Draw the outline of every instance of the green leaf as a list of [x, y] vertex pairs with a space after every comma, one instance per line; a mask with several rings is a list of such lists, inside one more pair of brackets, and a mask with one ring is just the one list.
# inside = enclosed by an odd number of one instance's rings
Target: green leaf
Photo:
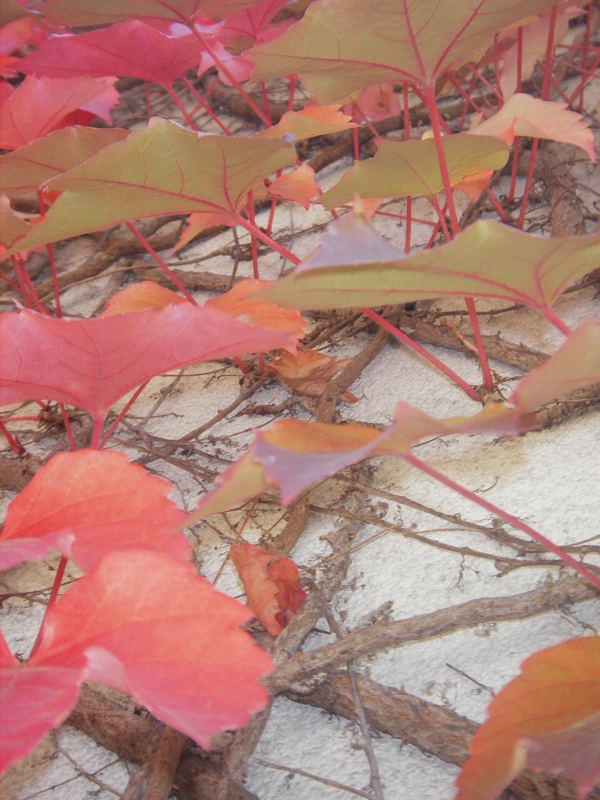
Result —
[[492, 220], [479, 221], [456, 236], [452, 242], [429, 250], [406, 256], [383, 240], [357, 215], [347, 214], [328, 228], [315, 255], [286, 277], [259, 291], [256, 296], [290, 308], [315, 310], [396, 304], [451, 295], [494, 298], [524, 304], [542, 310], [552, 305], [566, 288], [597, 267], [600, 257], [600, 234], [573, 237], [543, 238], [521, 232]]
[[[396, 142], [381, 140], [374, 157], [358, 162], [348, 170], [334, 187], [323, 194], [321, 201], [326, 208], [330, 209], [351, 201], [356, 193], [364, 198], [382, 198], [415, 195], [435, 195], [442, 189], [443, 185], [434, 139]], [[492, 136], [478, 136], [463, 133], [444, 137], [442, 141], [451, 184], [455, 184], [467, 177], [489, 170], [501, 169], [508, 160], [509, 150], [504, 142]]]
[[3, 156], [0, 159], [0, 192], [11, 197], [36, 190], [42, 184], [85, 161], [105, 147], [128, 136], [129, 132], [120, 128], [111, 129], [91, 128], [72, 126], [51, 133]]
[[260, 180], [278, 169], [295, 163], [296, 155], [292, 145], [275, 140], [262, 140], [242, 137], [202, 136], [165, 120], [154, 119], [149, 127], [105, 148], [95, 156], [47, 184], [49, 189], [63, 192], [44, 218], [28, 236], [18, 242], [14, 251], [98, 230], [136, 218], [197, 211], [221, 211], [236, 212], [244, 205], [248, 191]]
[[256, 81], [299, 73], [305, 87], [322, 103], [348, 101], [368, 85], [387, 81], [396, 83], [407, 81], [425, 88], [433, 86], [438, 76], [449, 67], [459, 67], [470, 61], [479, 59], [492, 42], [495, 33], [527, 16], [547, 11], [554, 4], [552, 0], [529, 0], [519, 3], [507, 0], [380, 0], [375, 8], [362, 0], [319, 0], [310, 5], [303, 18], [278, 39], [249, 50], [243, 55], [256, 65], [252, 77]]

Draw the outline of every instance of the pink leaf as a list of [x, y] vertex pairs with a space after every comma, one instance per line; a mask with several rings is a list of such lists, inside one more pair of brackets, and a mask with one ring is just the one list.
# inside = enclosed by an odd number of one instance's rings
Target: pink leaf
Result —
[[[0, 107], [0, 148], [13, 149], [20, 147], [64, 125], [66, 120], [71, 113], [113, 86], [115, 78], [98, 79], [86, 77], [63, 79], [39, 78], [28, 76], [23, 82]], [[115, 102], [118, 96], [114, 91], [111, 102]]]
[[31, 481], [9, 505], [0, 543], [12, 542], [15, 546], [30, 539], [49, 543], [74, 561], [84, 572], [92, 569], [103, 556], [114, 551], [134, 548], [158, 551], [177, 559], [188, 560], [192, 552], [181, 530], [184, 514], [166, 497], [172, 486], [167, 480], [148, 474], [141, 466], [130, 463], [124, 454], [97, 450], [80, 450], [54, 455], [36, 474]]
[[264, 707], [268, 696], [258, 680], [273, 668], [270, 659], [239, 626], [251, 618], [251, 613], [236, 601], [215, 591], [208, 581], [196, 575], [193, 565], [169, 559], [158, 553], [127, 551], [106, 556], [95, 570], [82, 578], [62, 596], [48, 614], [40, 646], [30, 662], [34, 664], [74, 666], [87, 662], [85, 679], [130, 693], [159, 719], [183, 732], [204, 747], [209, 747], [212, 736], [225, 729], [241, 727], [247, 722], [250, 714]]
[[149, 25], [138, 20], [129, 20], [109, 27], [71, 36], [54, 37], [19, 62], [20, 72], [56, 78], [65, 78], [81, 76], [102, 77], [112, 75], [135, 77], [164, 86], [169, 86], [186, 71], [200, 63], [201, 47], [196, 38], [191, 35], [177, 38], [168, 36]]
[[0, 405], [31, 399], [51, 399], [63, 401], [87, 410], [99, 424], [112, 404], [129, 390], [150, 378], [168, 370], [208, 360], [279, 348], [294, 349], [296, 337], [286, 332], [242, 323], [217, 310], [197, 307], [187, 303], [106, 318], [90, 319], [55, 319], [29, 311], [0, 315], [0, 337], [3, 347], [0, 369]]
[[31, 667], [22, 664], [11, 655], [4, 640], [0, 634], [0, 732], [0, 773], [10, 764], [27, 754], [42, 738], [48, 730], [61, 724], [67, 717], [74, 706], [78, 695], [78, 684], [82, 671], [82, 667], [46, 666], [42, 665]]

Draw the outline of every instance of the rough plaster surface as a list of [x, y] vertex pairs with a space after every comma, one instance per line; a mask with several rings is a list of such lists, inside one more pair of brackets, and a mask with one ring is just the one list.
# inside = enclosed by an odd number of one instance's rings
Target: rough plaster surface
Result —
[[[501, 575], [492, 556], [509, 554], [499, 543], [414, 510], [374, 495], [370, 505], [380, 517], [426, 533], [432, 544], [419, 543], [407, 533], [384, 532], [376, 523], [360, 528], [347, 580], [331, 609], [347, 630], [391, 601], [391, 617], [400, 619], [481, 597], [508, 595], [536, 587], [559, 568], [525, 567]], [[598, 534], [598, 452], [600, 448], [599, 412], [592, 412], [554, 428], [512, 439], [453, 437], [421, 444], [415, 453], [436, 468], [533, 526], [557, 543], [567, 545]], [[423, 643], [393, 650], [358, 663], [357, 668], [382, 683], [397, 687], [481, 721], [491, 696], [516, 674], [521, 661], [536, 650], [572, 637], [596, 632], [598, 602], [590, 602], [523, 621], [479, 627]], [[317, 781], [318, 777], [366, 792], [370, 775], [356, 724], [279, 698], [248, 769], [247, 787], [262, 800], [346, 800], [349, 790]], [[2, 800], [74, 800], [115, 798], [123, 791], [131, 768], [83, 735], [65, 726], [9, 771], [0, 784]], [[473, 413], [478, 407], [428, 365], [392, 341], [351, 387], [359, 402], [342, 408], [343, 418], [382, 423], [391, 420], [395, 403], [401, 399], [439, 417]], [[185, 371], [157, 417], [148, 423], [147, 431], [173, 439], [206, 421], [238, 395], [239, 375], [232, 366], [205, 364]], [[372, 739], [388, 800], [444, 800], [452, 798], [457, 768], [383, 734]], [[8, 571], [2, 577], [2, 588], [9, 596], [0, 613], [2, 629], [13, 651], [25, 656], [35, 637], [52, 577], [53, 559]], [[490, 524], [491, 515], [396, 459], [372, 461], [369, 476], [371, 485], [480, 524]], [[562, 336], [537, 314], [523, 309], [496, 317], [481, 316], [484, 332], [496, 332], [500, 318], [504, 338], [550, 351], [559, 345]], [[190, 532], [203, 574], [214, 579], [241, 514], [233, 512], [227, 525], [221, 517]], [[318, 231], [303, 235], [302, 230], [329, 219], [321, 208], [306, 212], [281, 206], [276, 215], [276, 231], [289, 238], [297, 255], [309, 255], [318, 240]], [[268, 417], [232, 416], [211, 429], [212, 445], [223, 459], [235, 458], [247, 448], [253, 427], [266, 425]], [[334, 516], [313, 513], [293, 556], [302, 569], [318, 566], [329, 551], [322, 537], [341, 521]], [[201, 484], [176, 466], [159, 461], [151, 467], [174, 482], [174, 500], [190, 510], [209, 483]], [[95, 311], [109, 279], [100, 278], [65, 292], [63, 300], [67, 313], [87, 315]], [[592, 288], [562, 297], [556, 310], [570, 325], [599, 314], [598, 296]], [[174, 375], [153, 379], [134, 408], [136, 420], [143, 419]], [[478, 365], [465, 356], [432, 348], [435, 353], [470, 382], [479, 382]], [[275, 508], [260, 505], [244, 536], [252, 542], [281, 515]], [[335, 478], [315, 491], [311, 501], [318, 505], [336, 504], [344, 486]], [[261, 276], [276, 277], [286, 266], [279, 256], [266, 252], [260, 259]], [[479, 549], [491, 558], [474, 558], [436, 548], [436, 540]], [[227, 565], [218, 580], [218, 589], [240, 597], [240, 586], [232, 569]], [[377, 221], [380, 234], [401, 244], [403, 232], [393, 220]], [[255, 402], [275, 402], [286, 397], [282, 390], [270, 384], [258, 392]], [[307, 642], [306, 649], [332, 640], [324, 620]], [[366, 342], [366, 334], [333, 349], [340, 356], [352, 355]], [[201, 268], [226, 274], [230, 268], [229, 259], [208, 258]], [[205, 255], [209, 246], [200, 244], [172, 263], [192, 262]], [[64, 246], [70, 267], [88, 255], [71, 244]], [[517, 372], [492, 362], [505, 381], [507, 393]], [[339, 176], [340, 166], [319, 174], [324, 189]], [[430, 234], [426, 226], [415, 226], [414, 239], [423, 243]], [[429, 214], [425, 201], [416, 202], [415, 214]], [[462, 307], [450, 299], [439, 306], [446, 311]], [[231, 243], [227, 232], [210, 249]], [[301, 769], [315, 777], [289, 772], [289, 768]], [[248, 275], [250, 266], [242, 263], [239, 274]], [[494, 307], [481, 301], [481, 310]]]

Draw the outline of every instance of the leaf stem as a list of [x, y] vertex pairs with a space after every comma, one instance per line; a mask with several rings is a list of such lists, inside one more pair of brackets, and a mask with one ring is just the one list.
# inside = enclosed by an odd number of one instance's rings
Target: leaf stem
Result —
[[182, 80], [186, 87], [194, 97], [199, 105], [207, 112], [210, 117], [221, 129], [225, 135], [229, 136], [233, 135], [214, 111], [212, 109], [207, 102], [199, 93], [187, 78], [183, 74]]
[[53, 583], [48, 601], [40, 627], [29, 657], [30, 658], [35, 654], [41, 642], [45, 622], [49, 611], [55, 603], [62, 581], [68, 560], [69, 559], [62, 554], [55, 574]]
[[600, 590], [600, 578], [578, 562], [563, 549], [519, 519], [462, 486], [411, 454], [406, 454], [401, 457], [410, 464], [462, 496], [479, 505], [516, 528], [529, 535], [533, 539], [562, 560], [582, 575], [596, 587]]
[[188, 301], [195, 305], [199, 305], [193, 297], [156, 251], [152, 247], [142, 234], [137, 230], [131, 222], [126, 222], [126, 225], [142, 245], [146, 251], [150, 254], [159, 266], [182, 293]]
[[420, 355], [431, 364], [442, 372], [464, 391], [469, 397], [477, 402], [480, 402], [480, 398], [473, 388], [457, 374], [419, 344], [413, 340], [406, 334], [387, 320], [369, 308], [361, 307], [359, 311], [404, 343], [408, 347]]
[[193, 120], [183, 105], [174, 91], [170, 86], [165, 86], [171, 98], [178, 108], [182, 114], [186, 122], [194, 131], [198, 131], [197, 127]]
[[564, 322], [552, 309], [547, 307], [542, 311], [548, 320], [566, 336], [569, 336], [571, 332], [571, 328], [568, 327]]
[[4, 436], [9, 446], [14, 453], [18, 456], [22, 456], [25, 451], [24, 449], [10, 433], [1, 420], [0, 423], [0, 431]]

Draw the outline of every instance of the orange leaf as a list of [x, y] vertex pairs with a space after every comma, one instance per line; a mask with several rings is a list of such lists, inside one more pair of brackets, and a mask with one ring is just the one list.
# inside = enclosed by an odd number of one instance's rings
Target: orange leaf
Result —
[[170, 304], [175, 304], [187, 302], [183, 297], [151, 280], [147, 280], [129, 286], [115, 294], [107, 303], [100, 317], [108, 317], [130, 312], [140, 311], [149, 308], [162, 308]]
[[311, 200], [317, 197], [321, 194], [321, 190], [316, 181], [314, 170], [307, 164], [302, 164], [300, 167], [273, 180], [268, 189], [268, 194], [286, 200], [291, 200], [299, 203], [308, 209]]
[[187, 225], [177, 242], [173, 248], [173, 252], [176, 252], [205, 230], [209, 228], [223, 225], [228, 226], [233, 226], [236, 222], [232, 215], [225, 212], [221, 213], [217, 212], [195, 212], [190, 215], [188, 219]]
[[226, 293], [210, 299], [205, 303], [205, 307], [216, 309], [242, 322], [259, 325], [270, 328], [274, 328], [294, 334], [299, 338], [305, 330], [306, 322], [299, 313], [288, 309], [284, 309], [269, 301], [257, 300], [253, 299], [254, 293], [266, 286], [270, 282], [252, 279], [247, 279], [240, 282]]
[[488, 719], [478, 730], [471, 743], [471, 755], [457, 779], [459, 790], [456, 800], [493, 800], [525, 766], [564, 775], [574, 780], [582, 798], [600, 778], [600, 733], [598, 719], [600, 712], [600, 636], [573, 639], [538, 652], [522, 663], [520, 675], [512, 681], [494, 698], [488, 709]]
[[324, 105], [312, 103], [306, 105], [301, 111], [285, 111], [278, 124], [256, 133], [254, 137], [267, 138], [278, 138], [293, 141], [344, 131], [357, 127], [356, 123], [352, 122], [350, 117], [339, 110], [339, 105]]
[[235, 565], [246, 592], [248, 606], [252, 609], [263, 626], [271, 635], [277, 636], [289, 622], [294, 614], [305, 600], [306, 595], [298, 583], [298, 569], [292, 560], [251, 544], [243, 543], [233, 543], [230, 548], [230, 556]]
[[[302, 394], [313, 397], [320, 397], [328, 384], [334, 377], [350, 363], [351, 359], [338, 359], [311, 349], [300, 349], [295, 355], [285, 352], [274, 361], [266, 365], [266, 369], [276, 375], [293, 389]], [[349, 393], [344, 393], [348, 402], [356, 402], [356, 398]]]

